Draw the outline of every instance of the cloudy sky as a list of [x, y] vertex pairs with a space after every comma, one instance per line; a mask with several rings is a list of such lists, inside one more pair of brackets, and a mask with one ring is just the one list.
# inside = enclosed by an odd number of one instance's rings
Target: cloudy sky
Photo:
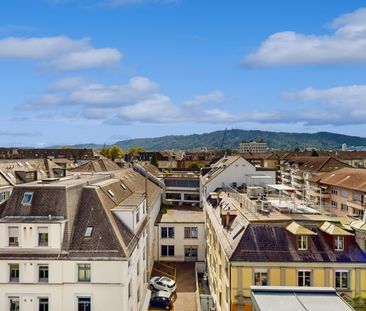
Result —
[[250, 1], [188, 0], [13, 0], [0, 2], [0, 146], [44, 146], [56, 144], [97, 143], [111, 143], [121, 139], [179, 134], [201, 133], [226, 128], [235, 128], [298, 132], [330, 131], [366, 137], [366, 2], [353, 0], [330, 0], [284, 1], [262, 0]]

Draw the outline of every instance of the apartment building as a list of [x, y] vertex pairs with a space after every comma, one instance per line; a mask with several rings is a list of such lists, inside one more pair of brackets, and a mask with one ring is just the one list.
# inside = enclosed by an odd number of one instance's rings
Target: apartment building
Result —
[[21, 184], [34, 181], [48, 178], [52, 178], [63, 177], [67, 174], [65, 169], [52, 161], [48, 159], [30, 159], [26, 160], [22, 159], [16, 160], [0, 160], [0, 204], [8, 199], [10, 196], [13, 186], [17, 184]]
[[266, 152], [268, 151], [267, 143], [265, 141], [261, 140], [259, 141], [242, 141], [239, 146], [239, 152], [242, 153], [249, 152], [253, 153]]
[[173, 172], [165, 172], [160, 175], [163, 180], [165, 185], [164, 198], [164, 202], [168, 203], [189, 204], [199, 204], [200, 200], [200, 185], [199, 172], [192, 172], [177, 171]]
[[150, 298], [146, 289], [149, 276], [149, 264], [150, 249], [153, 242], [149, 240], [149, 219], [160, 205], [160, 188], [148, 181], [147, 194], [144, 177], [130, 169], [125, 169], [114, 173], [84, 174], [58, 179], [51, 179], [14, 186], [12, 195], [2, 208], [0, 223], [0, 281], [0, 304], [6, 310], [14, 311], [53, 310], [73, 310], [84, 311], [110, 309], [128, 311], [146, 310]]
[[[351, 297], [359, 294], [366, 299], [366, 258], [365, 245], [366, 227], [358, 222], [349, 221], [346, 226], [342, 223], [342, 219], [319, 214], [306, 213], [301, 209], [291, 212], [282, 212], [271, 206], [269, 213], [261, 214], [258, 204], [249, 199], [246, 195], [227, 187], [212, 193], [202, 199], [206, 222], [208, 278], [212, 295], [218, 311], [252, 310], [251, 291], [251, 286], [297, 286], [334, 287], [339, 294]], [[277, 306], [273, 305], [274, 311]]]
[[222, 186], [223, 183], [234, 187], [249, 186], [254, 186], [256, 185], [261, 186], [269, 184], [274, 184], [276, 181], [276, 169], [259, 168], [254, 166], [242, 157], [238, 155], [239, 156], [225, 156], [209, 167], [202, 170], [201, 183], [201, 194], [207, 197], [209, 193]]
[[305, 157], [295, 157], [289, 158], [281, 163], [280, 166], [281, 184], [292, 186], [295, 190], [295, 194], [298, 199], [304, 200], [308, 197], [307, 193], [310, 189], [309, 178], [313, 177], [326, 172], [331, 172], [339, 169], [345, 167], [349, 167], [349, 165], [336, 158], [328, 156], [316, 156], [314, 157], [310, 156]]
[[244, 153], [241, 153], [241, 156], [249, 162], [254, 166], [256, 167], [269, 168], [278, 169], [279, 165], [279, 158], [276, 154], [275, 152], [261, 152], [257, 153], [248, 152]]
[[338, 170], [316, 176], [310, 179], [310, 188], [308, 192], [309, 198], [316, 205], [333, 215], [355, 217], [361, 219], [364, 217], [366, 204], [366, 169], [348, 168], [343, 168]]
[[156, 257], [158, 261], [201, 261], [201, 262], [205, 261], [205, 245], [206, 241], [205, 236], [205, 228], [203, 210], [197, 207], [187, 206], [172, 206], [161, 213], [156, 223], [156, 232], [158, 243], [156, 251]]

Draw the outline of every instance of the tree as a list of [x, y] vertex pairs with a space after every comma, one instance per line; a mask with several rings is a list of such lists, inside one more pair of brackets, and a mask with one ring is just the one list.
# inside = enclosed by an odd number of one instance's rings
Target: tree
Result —
[[318, 152], [314, 149], [312, 149], [312, 151], [311, 156], [314, 157], [318, 157], [319, 156]]
[[198, 164], [200, 163], [195, 162], [191, 162], [190, 164], [189, 162], [188, 168], [191, 169], [200, 170], [198, 169], [202, 168], [202, 165]]
[[158, 167], [158, 162], [156, 157], [155, 154], [151, 157], [150, 162], [150, 163], [156, 167]]
[[114, 145], [109, 148], [109, 158], [110, 158], [114, 161], [115, 159], [123, 156], [123, 152], [119, 146], [115, 145]]
[[115, 145], [108, 147], [105, 146], [98, 152], [102, 155], [108, 158], [113, 160], [113, 162], [116, 158], [121, 157], [123, 156], [123, 152], [119, 146]]
[[61, 149], [64, 150], [68, 150], [75, 149], [73, 147], [69, 146], [62, 146]]
[[141, 147], [133, 147], [129, 149], [126, 153], [126, 154], [135, 153], [142, 153], [146, 151]]

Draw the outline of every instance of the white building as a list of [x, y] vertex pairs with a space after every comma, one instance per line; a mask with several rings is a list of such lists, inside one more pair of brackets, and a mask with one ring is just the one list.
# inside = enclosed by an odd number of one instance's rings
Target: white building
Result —
[[164, 199], [165, 203], [179, 203], [183, 204], [198, 203], [199, 205], [200, 199], [200, 184], [199, 173], [195, 172], [173, 172], [169, 173], [163, 173], [162, 176], [165, 184]]
[[267, 152], [268, 150], [267, 144], [265, 141], [261, 140], [262, 141], [242, 141], [239, 146], [239, 151], [242, 153], [248, 152], [255, 153]]
[[1, 211], [0, 228], [0, 306], [6, 310], [32, 311], [37, 310], [76, 311], [105, 310], [106, 306], [109, 310], [134, 311], [147, 309], [149, 298], [147, 283], [149, 276], [149, 268], [148, 255], [150, 246], [147, 237], [149, 229], [149, 215], [156, 206], [160, 206], [161, 189], [148, 180], [147, 185], [148, 199], [150, 203], [146, 207], [145, 178], [131, 169], [125, 169], [117, 172], [89, 175], [16, 185], [11, 196]]
[[158, 242], [156, 250], [156, 257], [158, 261], [205, 261], [205, 246], [206, 242], [205, 237], [205, 228], [203, 211], [199, 208], [190, 206], [182, 206], [180, 207], [172, 207], [167, 209], [166, 213], [162, 213], [156, 224], [156, 234]]
[[244, 184], [247, 186], [263, 186], [276, 183], [276, 169], [259, 168], [255, 167], [246, 160], [240, 156], [228, 156], [221, 159], [210, 167], [210, 170], [205, 175], [201, 176], [201, 192], [204, 197], [207, 198], [211, 192], [215, 191], [215, 189], [222, 187], [223, 183], [230, 186], [238, 187]]

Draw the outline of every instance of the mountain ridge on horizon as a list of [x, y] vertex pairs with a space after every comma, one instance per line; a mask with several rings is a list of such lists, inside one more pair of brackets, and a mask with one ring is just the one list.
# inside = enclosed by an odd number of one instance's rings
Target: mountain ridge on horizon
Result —
[[[272, 149], [290, 149], [301, 148], [327, 150], [341, 149], [341, 146], [344, 142], [348, 146], [366, 146], [366, 138], [357, 136], [353, 136], [328, 132], [304, 133], [276, 132], [272, 131], [250, 130], [232, 129], [226, 131], [223, 149], [233, 149], [238, 148], [241, 141], [264, 140], [268, 143], [268, 147]], [[204, 149], [219, 149], [221, 145], [225, 130], [219, 130], [211, 132], [199, 134], [179, 135], [171, 135], [149, 138], [139, 138], [123, 140], [118, 141], [110, 145], [89, 143], [90, 144], [81, 144], [69, 145], [73, 148], [83, 148], [100, 149], [104, 146], [118, 145], [123, 150], [127, 150], [133, 147], [141, 147], [148, 151], [169, 150], [182, 150], [186, 151]], [[62, 146], [51, 146], [47, 148], [56, 148]]]

